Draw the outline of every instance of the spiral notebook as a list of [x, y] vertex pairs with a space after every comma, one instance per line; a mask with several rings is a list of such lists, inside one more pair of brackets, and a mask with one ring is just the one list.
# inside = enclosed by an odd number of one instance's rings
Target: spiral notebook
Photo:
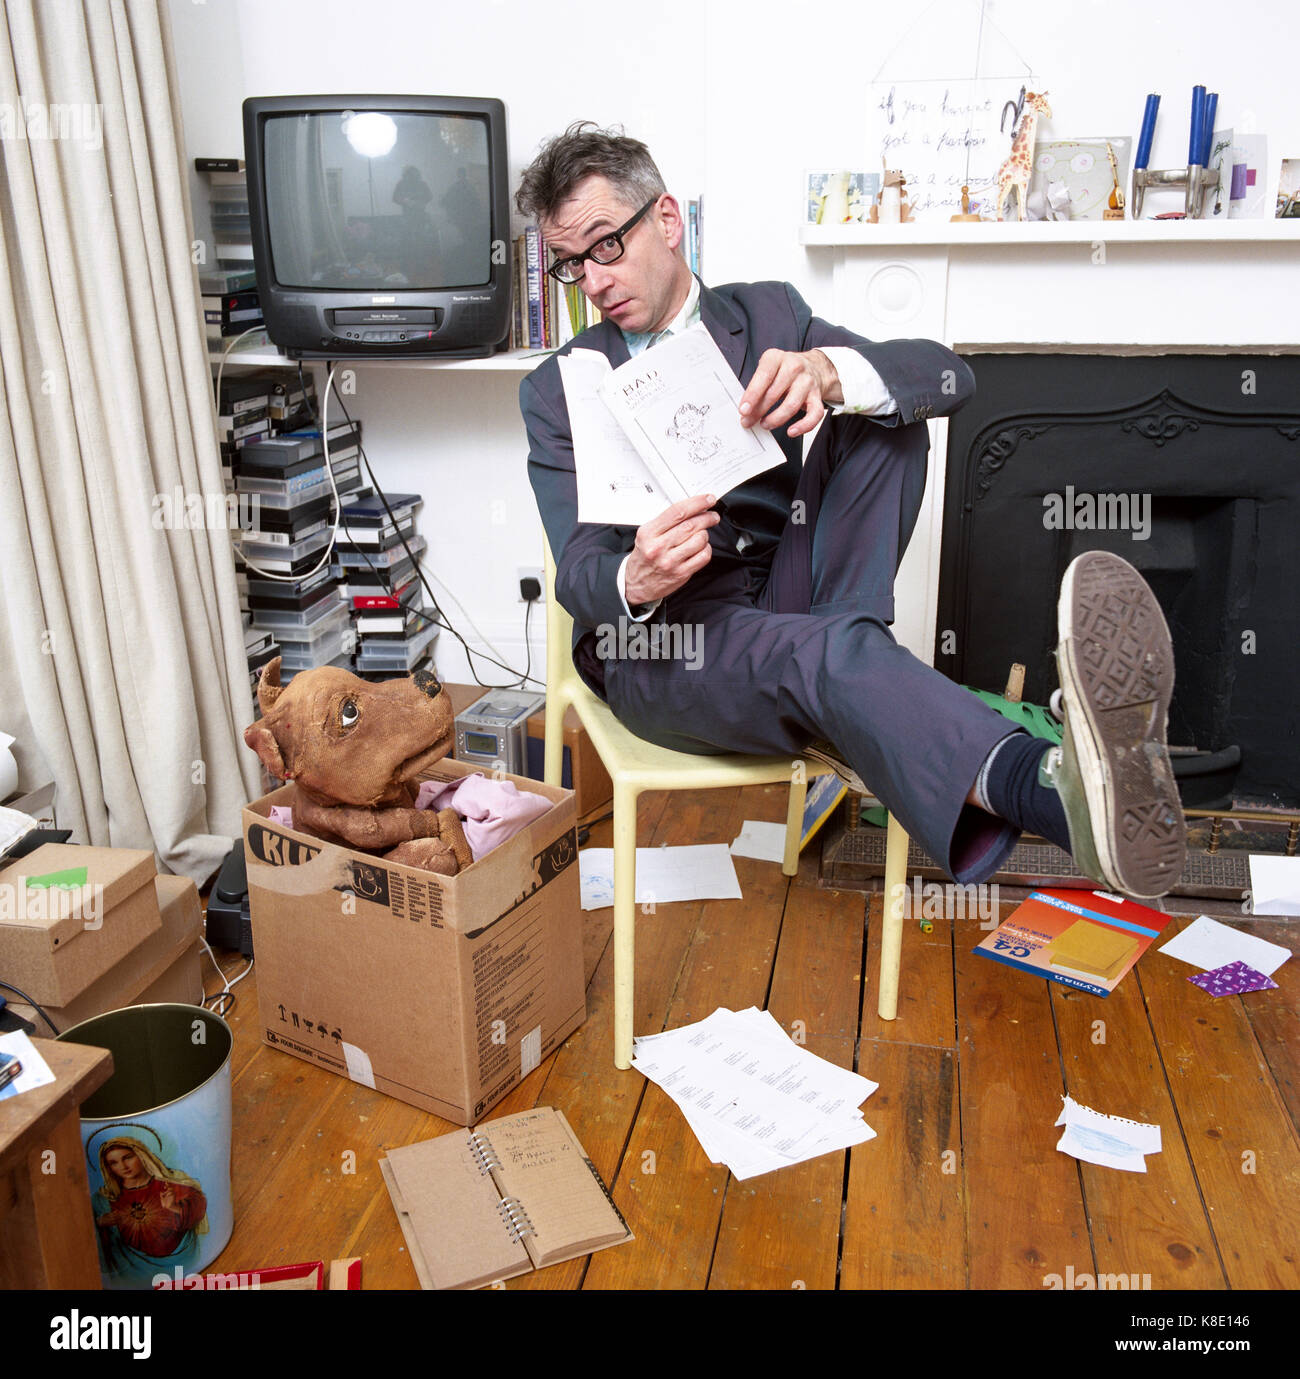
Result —
[[632, 1234], [563, 1114], [547, 1106], [486, 1122], [473, 1131], [460, 1131], [391, 1151], [379, 1163], [422, 1286], [427, 1289], [468, 1289], [515, 1276], [631, 1240]]

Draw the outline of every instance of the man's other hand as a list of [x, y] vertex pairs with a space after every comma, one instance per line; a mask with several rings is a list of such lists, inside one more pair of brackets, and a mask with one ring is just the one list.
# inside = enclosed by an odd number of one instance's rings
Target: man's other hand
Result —
[[803, 416], [787, 428], [792, 438], [812, 431], [824, 417], [826, 404], [842, 404], [843, 396], [837, 371], [823, 352], [818, 349], [802, 353], [768, 349], [763, 354], [740, 403], [741, 423], [748, 428], [759, 422], [768, 431], [775, 430], [802, 412]]
[[629, 607], [654, 602], [677, 590], [708, 563], [711, 555], [708, 530], [720, 521], [720, 515], [711, 509], [716, 500], [715, 496], [697, 496], [676, 503], [638, 529], [634, 549], [629, 555], [625, 573], [625, 593]]

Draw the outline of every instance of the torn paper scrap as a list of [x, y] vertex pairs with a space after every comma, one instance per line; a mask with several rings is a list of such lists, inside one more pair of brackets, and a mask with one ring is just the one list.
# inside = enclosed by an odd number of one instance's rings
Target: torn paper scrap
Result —
[[1065, 1127], [1065, 1131], [1057, 1145], [1058, 1150], [1084, 1162], [1131, 1172], [1146, 1173], [1145, 1154], [1160, 1152], [1162, 1147], [1160, 1127], [1098, 1112], [1075, 1101], [1067, 1095], [1063, 1099], [1063, 1108], [1056, 1125]]
[[1199, 986], [1215, 997], [1277, 988], [1277, 984], [1271, 978], [1242, 962], [1236, 962], [1188, 978], [1189, 982]]
[[1213, 970], [1237, 961], [1243, 962], [1267, 976], [1271, 976], [1292, 954], [1290, 950], [1282, 946], [1240, 931], [1202, 915], [1158, 951], [1205, 970]]
[[730, 846], [732, 856], [739, 856], [780, 863], [784, 862], [786, 824], [745, 820], [740, 833]]
[[[742, 894], [727, 844], [717, 844], [654, 848], [638, 848], [636, 852], [636, 904], [641, 905], [660, 904], [703, 899], [740, 899]], [[586, 848], [579, 853], [580, 867], [581, 905], [583, 909], [598, 909], [614, 904], [614, 853], [610, 848]]]

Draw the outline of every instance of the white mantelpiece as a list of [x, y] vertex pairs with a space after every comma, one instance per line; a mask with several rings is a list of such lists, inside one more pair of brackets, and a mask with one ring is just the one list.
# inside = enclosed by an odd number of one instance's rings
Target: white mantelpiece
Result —
[[[1300, 220], [1208, 222], [921, 223], [895, 226], [802, 227], [800, 239], [813, 256], [832, 255], [833, 320], [873, 340], [922, 337], [938, 340], [961, 353], [1300, 353]], [[930, 473], [920, 516], [897, 580], [895, 636], [919, 656], [931, 663], [935, 637], [947, 435], [947, 421], [933, 421]]]

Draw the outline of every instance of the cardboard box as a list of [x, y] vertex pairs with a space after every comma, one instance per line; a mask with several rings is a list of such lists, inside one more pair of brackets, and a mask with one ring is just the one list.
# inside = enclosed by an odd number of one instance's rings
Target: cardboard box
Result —
[[[585, 818], [601, 806], [612, 801], [613, 793], [612, 781], [600, 757], [581, 722], [576, 710], [570, 705], [566, 709], [563, 721], [563, 764], [576, 798], [577, 817]], [[540, 743], [544, 752], [545, 732], [545, 714], [543, 710], [529, 717], [527, 725], [528, 739]]]
[[[554, 807], [489, 854], [452, 878], [394, 864], [269, 822], [271, 805], [290, 803], [291, 787], [284, 787], [244, 809], [244, 832], [263, 1039], [275, 1047], [462, 1125], [474, 1124], [585, 1020], [586, 1010], [574, 803], [572, 792], [511, 775], [516, 788], [544, 795]], [[475, 768], [446, 757], [427, 776], [446, 782], [474, 774]]]
[[[203, 995], [200, 959], [203, 919], [197, 888], [189, 878], [157, 874], [153, 881], [160, 917], [160, 928], [141, 942], [134, 949], [65, 1006], [40, 1004], [61, 1032], [105, 1012], [130, 1005], [176, 1001], [200, 1003]], [[9, 1005], [18, 1016], [43, 1027], [39, 1012], [12, 996]]]
[[[0, 965], [6, 979], [42, 1005], [66, 1006], [161, 926], [153, 852], [140, 850], [84, 847], [67, 844], [46, 844], [0, 871]], [[69, 887], [30, 887], [29, 879], [60, 873], [82, 874], [85, 881]]]
[[137, 1005], [175, 1003], [200, 1005], [203, 999], [202, 950], [200, 943], [196, 940], [166, 970], [159, 978], [128, 1004]]

